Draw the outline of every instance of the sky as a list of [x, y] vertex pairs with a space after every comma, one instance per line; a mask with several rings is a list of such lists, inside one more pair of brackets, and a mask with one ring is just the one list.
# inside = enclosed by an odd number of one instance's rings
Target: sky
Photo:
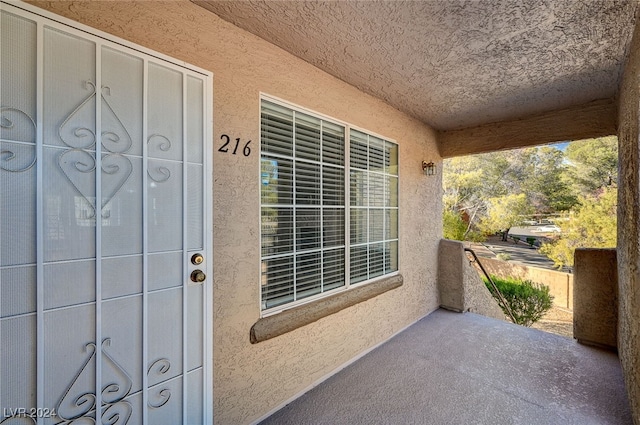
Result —
[[568, 142], [564, 142], [560, 143], [552, 144], [551, 146], [555, 147], [560, 150], [564, 151], [568, 145], [570, 143]]

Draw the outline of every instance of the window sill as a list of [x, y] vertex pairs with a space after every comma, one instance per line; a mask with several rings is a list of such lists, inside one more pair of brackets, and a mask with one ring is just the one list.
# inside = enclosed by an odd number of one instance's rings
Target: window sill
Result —
[[277, 314], [259, 319], [252, 327], [250, 331], [250, 340], [252, 344], [258, 343], [281, 335], [316, 321], [320, 319], [399, 287], [403, 285], [403, 275], [396, 275], [384, 278], [310, 303], [289, 309]]

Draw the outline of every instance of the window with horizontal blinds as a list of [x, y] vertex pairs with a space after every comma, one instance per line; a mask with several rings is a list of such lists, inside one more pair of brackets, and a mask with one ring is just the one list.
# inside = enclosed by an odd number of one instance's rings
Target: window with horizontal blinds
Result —
[[[275, 101], [261, 99], [261, 298], [263, 312], [291, 304], [382, 275], [397, 271], [398, 214], [397, 197], [397, 144], [354, 130], [350, 130], [348, 126]], [[351, 131], [351, 149], [344, 138]], [[347, 177], [347, 163], [352, 168]], [[350, 224], [350, 235], [345, 234]], [[351, 201], [346, 198], [349, 190]]]
[[357, 130], [350, 130], [350, 207], [350, 284], [356, 283], [394, 272], [398, 269], [398, 148], [396, 144]]

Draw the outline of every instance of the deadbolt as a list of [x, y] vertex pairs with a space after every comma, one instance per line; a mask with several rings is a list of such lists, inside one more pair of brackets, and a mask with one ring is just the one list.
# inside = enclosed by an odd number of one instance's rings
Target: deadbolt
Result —
[[192, 272], [190, 276], [191, 281], [195, 282], [196, 283], [201, 283], [205, 281], [206, 277], [205, 273], [201, 270], [197, 269]]
[[204, 259], [203, 255], [199, 253], [192, 255], [191, 260], [192, 264], [197, 265], [203, 263]]

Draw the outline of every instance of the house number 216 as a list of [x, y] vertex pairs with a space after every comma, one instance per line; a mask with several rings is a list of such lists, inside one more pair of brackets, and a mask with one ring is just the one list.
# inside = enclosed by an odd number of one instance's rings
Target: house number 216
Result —
[[[231, 142], [231, 138], [228, 135], [224, 134], [220, 136], [223, 141], [224, 139], [224, 144], [217, 150], [221, 152], [228, 153], [231, 147], [229, 146]], [[245, 157], [249, 156], [251, 152], [251, 148], [249, 146], [252, 140], [248, 140], [244, 145], [242, 152]], [[231, 154], [236, 155], [240, 144], [240, 138], [235, 138], [235, 146]]]

